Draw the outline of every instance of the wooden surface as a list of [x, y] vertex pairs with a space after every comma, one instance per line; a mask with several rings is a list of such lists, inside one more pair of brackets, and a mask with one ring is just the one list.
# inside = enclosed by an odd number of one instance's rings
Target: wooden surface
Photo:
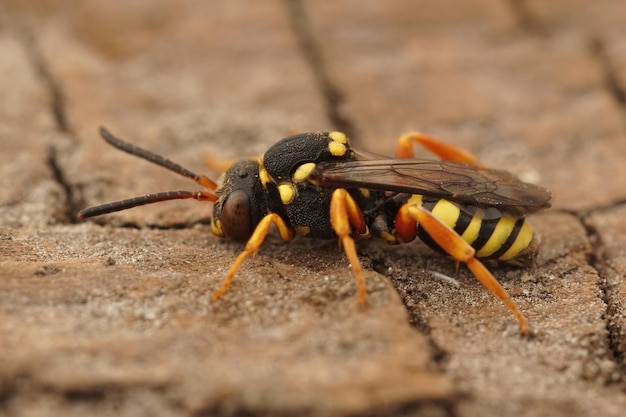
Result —
[[[623, 416], [626, 409], [626, 283], [626, 186], [626, 3], [620, 0], [529, 0], [367, 1], [137, 0], [132, 2], [1, 0], [0, 13], [0, 416], [77, 415], [117, 416], [230, 415], [295, 416], [394, 415], [455, 416]], [[417, 243], [396, 247], [370, 241], [358, 247], [368, 283], [369, 307], [361, 311], [356, 305], [354, 280], [337, 242], [294, 241], [286, 245], [272, 235], [256, 256], [241, 268], [228, 294], [216, 304], [208, 300], [242, 246], [210, 235], [209, 204], [181, 201], [136, 209], [77, 224], [74, 214], [83, 207], [155, 191], [196, 187], [177, 176], [108, 147], [96, 134], [100, 124], [139, 145], [161, 153], [193, 170], [219, 176], [202, 165], [206, 151], [224, 160], [256, 155], [292, 131], [345, 130], [358, 148], [391, 155], [398, 134], [418, 128], [478, 154], [481, 161], [552, 189], [554, 208], [531, 218], [543, 241], [536, 266], [528, 270], [499, 267], [492, 269], [533, 324], [535, 338], [520, 339], [513, 316], [464, 269], [455, 275], [453, 263]], [[433, 277], [432, 270], [457, 278], [459, 287]]]

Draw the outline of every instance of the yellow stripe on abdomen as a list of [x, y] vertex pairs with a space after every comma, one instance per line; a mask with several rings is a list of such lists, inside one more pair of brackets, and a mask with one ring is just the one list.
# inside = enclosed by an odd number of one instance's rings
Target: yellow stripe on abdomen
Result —
[[469, 224], [465, 230], [461, 235], [464, 240], [471, 245], [479, 236], [480, 231], [482, 224], [482, 219], [479, 215], [474, 215], [471, 220]]
[[431, 210], [431, 213], [440, 220], [451, 228], [454, 228], [459, 218], [460, 214], [460, 210], [458, 206], [444, 199], [440, 199]]
[[[412, 195], [408, 203], [419, 205], [428, 210], [439, 220], [454, 230], [469, 244], [473, 246], [476, 251], [475, 257], [484, 259], [488, 258], [509, 261], [514, 259], [528, 248], [532, 244], [534, 231], [527, 221], [523, 218], [504, 215], [494, 208], [486, 210], [470, 206], [464, 206], [444, 199], [424, 201], [423, 195]], [[446, 253], [432, 238], [425, 229], [418, 227], [418, 235], [424, 242], [436, 250]]]
[[533, 238], [534, 233], [533, 229], [527, 221], [525, 221], [521, 228], [514, 242], [507, 251], [498, 258], [498, 259], [506, 261], [513, 259], [529, 246]]
[[476, 253], [476, 257], [483, 258], [488, 257], [500, 249], [514, 229], [517, 219], [510, 217], [501, 217], [498, 221], [491, 235], [487, 241]]

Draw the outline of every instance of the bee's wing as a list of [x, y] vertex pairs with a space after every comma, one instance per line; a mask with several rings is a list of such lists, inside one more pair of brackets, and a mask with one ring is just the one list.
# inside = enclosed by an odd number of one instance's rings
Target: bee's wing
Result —
[[421, 159], [377, 159], [373, 160], [361, 160], [338, 163], [319, 163], [312, 177], [322, 187], [361, 188], [382, 191], [416, 194], [448, 199], [458, 203], [497, 208], [505, 212], [516, 215], [524, 215], [550, 206], [551, 192], [544, 188], [533, 184], [523, 182], [513, 175], [503, 170], [489, 169], [462, 163]]

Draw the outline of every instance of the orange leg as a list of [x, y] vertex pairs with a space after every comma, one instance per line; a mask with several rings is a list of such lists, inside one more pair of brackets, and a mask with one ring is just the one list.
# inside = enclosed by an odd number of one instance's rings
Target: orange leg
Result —
[[366, 305], [366, 287], [362, 269], [358, 257], [354, 240], [351, 236], [353, 227], [359, 238], [365, 238], [369, 237], [369, 232], [361, 211], [357, 204], [345, 189], [337, 189], [332, 193], [330, 208], [330, 218], [333, 229], [339, 238], [339, 241], [342, 246], [351, 265], [353, 274], [357, 282], [358, 294], [358, 301], [359, 305]]
[[464, 262], [483, 286], [504, 304], [514, 314], [518, 321], [522, 336], [528, 335], [530, 331], [527, 320], [502, 286], [483, 264], [475, 256], [475, 250], [453, 230], [427, 210], [415, 204], [406, 204], [401, 207], [396, 219], [396, 228], [404, 230], [411, 228], [416, 230], [417, 224], [424, 228], [437, 244], [458, 262]]
[[413, 144], [419, 144], [442, 159], [449, 161], [462, 162], [478, 166], [483, 166], [476, 161], [476, 156], [465, 150], [443, 142], [418, 132], [411, 132], [403, 135], [399, 138], [396, 153], [396, 158], [414, 158]]
[[293, 234], [283, 219], [275, 213], [270, 213], [263, 218], [256, 227], [252, 235], [249, 239], [243, 251], [238, 256], [231, 266], [220, 288], [213, 293], [211, 297], [212, 302], [218, 300], [228, 289], [238, 269], [245, 260], [257, 251], [263, 242], [268, 232], [271, 225], [274, 223], [281, 237], [285, 242], [293, 238]]
[[236, 160], [228, 160], [224, 161], [215, 159], [211, 153], [206, 152], [203, 157], [205, 164], [212, 170], [220, 172], [225, 172]]

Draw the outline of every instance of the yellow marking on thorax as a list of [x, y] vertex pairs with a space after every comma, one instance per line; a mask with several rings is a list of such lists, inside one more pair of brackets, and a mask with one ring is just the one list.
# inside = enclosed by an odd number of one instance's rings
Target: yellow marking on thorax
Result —
[[338, 157], [343, 156], [347, 153], [347, 148], [345, 144], [335, 141], [331, 141], [328, 145], [329, 150], [332, 155]]
[[336, 131], [334, 131], [329, 133], [329, 137], [334, 141], [344, 144], [346, 144], [348, 141], [347, 137], [344, 133]]
[[283, 204], [288, 204], [292, 202], [295, 197], [296, 193], [295, 186], [291, 183], [286, 183], [280, 183], [277, 187], [281, 200]]
[[481, 249], [476, 252], [476, 257], [488, 257], [499, 249], [507, 239], [511, 233], [518, 219], [513, 217], [501, 217], [495, 227], [491, 236], [483, 246]]
[[263, 165], [261, 163], [259, 170], [259, 178], [261, 182], [263, 187], [265, 188], [268, 183], [272, 182], [272, 178], [271, 177]]
[[316, 167], [316, 163], [312, 162], [302, 164], [298, 167], [294, 173], [292, 178], [294, 182], [301, 182], [306, 180], [310, 175]]

